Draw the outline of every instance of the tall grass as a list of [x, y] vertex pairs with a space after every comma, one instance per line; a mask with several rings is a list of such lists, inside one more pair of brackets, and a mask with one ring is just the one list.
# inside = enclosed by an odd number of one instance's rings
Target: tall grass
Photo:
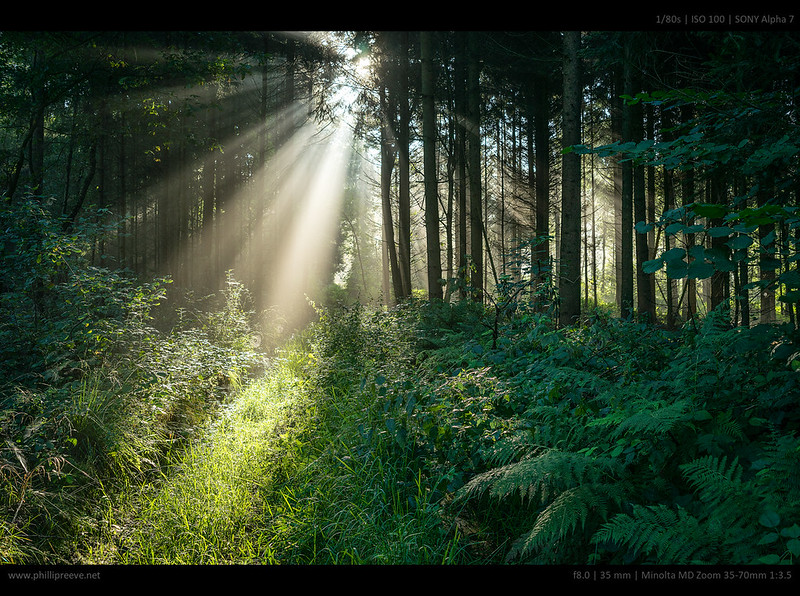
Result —
[[160, 482], [122, 496], [108, 513], [104, 536], [85, 550], [84, 561], [133, 564], [439, 564], [458, 560], [458, 546], [442, 533], [438, 506], [429, 500], [422, 484], [411, 499], [398, 485], [408, 472], [377, 454], [358, 453], [356, 425], [363, 395], [323, 390], [299, 373], [298, 366], [309, 357], [300, 346], [286, 352], [266, 374], [243, 389], [224, 410], [223, 415], [201, 433], [202, 438], [175, 459]]
[[269, 543], [262, 540], [264, 499], [282, 479], [283, 466], [277, 453], [282, 442], [288, 439], [284, 424], [293, 408], [299, 407], [305, 396], [301, 386], [278, 371], [269, 375], [245, 387], [232, 402], [223, 408], [221, 415], [199, 432], [197, 438], [184, 450], [177, 452], [164, 467], [164, 474], [159, 482], [143, 484], [131, 493], [118, 495], [115, 507], [108, 514], [106, 528], [120, 528], [92, 547], [86, 556], [89, 561], [131, 564], [201, 564], [269, 562], [273, 557]]

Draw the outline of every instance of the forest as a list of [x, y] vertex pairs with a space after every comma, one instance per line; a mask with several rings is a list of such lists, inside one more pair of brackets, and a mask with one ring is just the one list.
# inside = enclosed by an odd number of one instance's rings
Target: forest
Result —
[[116, 566], [318, 565], [599, 566], [618, 580], [643, 565], [708, 567], [707, 576], [790, 585], [800, 547], [800, 37], [791, 27], [737, 30], [679, 28], [641, 31], [0, 31], [0, 561], [8, 571], [53, 566], [103, 571]]

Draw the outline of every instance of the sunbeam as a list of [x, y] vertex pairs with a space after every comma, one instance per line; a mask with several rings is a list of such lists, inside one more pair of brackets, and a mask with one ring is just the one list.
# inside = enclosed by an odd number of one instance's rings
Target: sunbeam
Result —
[[298, 322], [306, 308], [305, 296], [316, 296], [333, 273], [332, 266], [333, 245], [340, 219], [345, 183], [345, 176], [351, 148], [350, 129], [339, 125], [334, 133], [308, 150], [297, 165], [307, 177], [294, 179], [280, 189], [279, 195], [293, 204], [293, 215], [291, 219], [279, 216], [278, 221], [284, 220], [287, 225], [285, 241], [280, 244], [280, 251], [277, 255], [278, 268], [271, 277], [272, 283], [268, 293], [268, 303], [277, 307], [278, 311], [291, 322]]
[[[343, 219], [345, 193], [364, 195], [370, 191], [348, 177], [355, 157], [353, 111], [359, 91], [358, 77], [365, 77], [370, 64], [363, 58], [349, 64], [356, 70], [329, 84], [325, 109], [318, 113], [308, 108], [310, 99], [300, 94], [288, 101], [281, 77], [272, 65], [261, 80], [257, 74], [236, 85], [225, 79], [190, 90], [173, 89], [158, 115], [164, 122], [179, 122], [182, 117], [193, 127], [196, 143], [193, 147], [154, 146], [152, 150], [154, 172], [150, 186], [143, 191], [150, 199], [149, 207], [133, 215], [134, 225], [144, 228], [152, 221], [171, 221], [169, 232], [155, 234], [151, 250], [160, 270], [172, 276], [183, 287], [213, 293], [222, 288], [229, 272], [247, 286], [257, 311], [272, 313], [289, 332], [305, 325], [314, 314], [310, 301], [321, 302], [331, 284], [342, 281], [342, 271], [350, 271], [353, 263], [341, 262], [343, 237], [349, 235], [355, 244], [353, 221]], [[359, 264], [359, 282], [365, 284], [364, 263]], [[165, 219], [172, 212], [188, 221]], [[352, 252], [371, 249], [358, 245]], [[352, 217], [365, 217], [361, 211]]]
[[[335, 245], [340, 223], [347, 170], [352, 154], [352, 128], [343, 120], [324, 126], [313, 120], [308, 120], [298, 127], [284, 124], [294, 131], [273, 154], [222, 202], [217, 202], [214, 228], [203, 230], [201, 245], [207, 247], [205, 259], [210, 265], [204, 275], [217, 277], [218, 286], [225, 271], [233, 271], [234, 276], [245, 280], [259, 308], [274, 311], [283, 321], [286, 329], [294, 329], [306, 323], [312, 312], [308, 299], [318, 301], [327, 284], [333, 282]], [[241, 133], [235, 144], [228, 142], [228, 147], [247, 147], [250, 140], [265, 132], [255, 128]], [[176, 269], [196, 247], [185, 242], [176, 253], [171, 266]], [[291, 111], [297, 116], [306, 112], [302, 106], [295, 106]]]

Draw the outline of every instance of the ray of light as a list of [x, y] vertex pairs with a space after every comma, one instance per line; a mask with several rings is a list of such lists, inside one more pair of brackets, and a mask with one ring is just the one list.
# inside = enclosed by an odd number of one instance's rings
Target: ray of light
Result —
[[[260, 310], [275, 310], [289, 330], [303, 326], [313, 314], [307, 299], [320, 300], [328, 283], [334, 281], [334, 258], [341, 221], [347, 174], [353, 151], [353, 126], [345, 117], [323, 124], [308, 118], [308, 108], [301, 102], [295, 102], [250, 129], [239, 129], [234, 115], [227, 114], [225, 126], [232, 136], [218, 140], [222, 151], [213, 153], [205, 162], [188, 165], [204, 184], [214, 184], [217, 191], [212, 224], [199, 228], [179, 246], [173, 257], [171, 268], [178, 271], [184, 262], [207, 287], [219, 286], [226, 271], [232, 270], [235, 278], [244, 282], [252, 292]], [[351, 93], [350, 98], [334, 97], [330, 104], [353, 105], [352, 90], [345, 89], [342, 94]], [[226, 188], [224, 182], [226, 174], [236, 181], [236, 188]], [[168, 175], [185, 181], [187, 177], [170, 169]], [[268, 159], [261, 162], [266, 145], [270, 146]], [[205, 167], [213, 178], [203, 179]], [[226, 171], [232, 162], [236, 171]], [[170, 180], [161, 180], [167, 189]]]

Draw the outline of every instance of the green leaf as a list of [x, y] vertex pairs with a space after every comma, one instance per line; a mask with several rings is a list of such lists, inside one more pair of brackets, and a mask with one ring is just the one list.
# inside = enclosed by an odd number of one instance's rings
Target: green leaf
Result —
[[781, 264], [779, 260], [771, 257], [765, 257], [759, 260], [759, 268], [764, 271], [772, 271], [776, 270], [780, 268]]
[[738, 250], [746, 248], [753, 244], [753, 239], [748, 236], [738, 236], [730, 240], [725, 244], [733, 250]]
[[782, 536], [795, 539], [800, 538], [800, 527], [797, 523], [787, 528], [782, 529], [780, 533]]
[[773, 528], [778, 526], [780, 522], [780, 516], [776, 512], [772, 511], [767, 511], [763, 513], [759, 519], [759, 523], [763, 526], [769, 528]]
[[644, 273], [650, 274], [660, 270], [664, 263], [663, 259], [659, 258], [660, 259], [649, 260], [642, 263], [642, 269]]
[[703, 260], [706, 255], [706, 249], [701, 245], [694, 245], [688, 249], [688, 255], [693, 258], [699, 260]]
[[695, 204], [691, 206], [691, 209], [697, 217], [705, 217], [711, 219], [720, 218], [727, 214], [728, 210], [726, 206], [714, 204]]
[[761, 239], [761, 244], [765, 246], [770, 244], [774, 241], [775, 237], [775, 231], [773, 230], [766, 235]]
[[688, 276], [688, 264], [681, 260], [672, 260], [667, 262], [667, 274], [669, 278], [676, 279], [681, 279]]
[[771, 532], [764, 535], [758, 542], [759, 545], [763, 545], [775, 543], [779, 538], [779, 534], [776, 532]]
[[725, 237], [730, 235], [735, 231], [729, 227], [725, 226], [718, 226], [716, 227], [712, 227], [707, 230], [708, 235], [712, 237]]
[[800, 272], [797, 270], [791, 270], [780, 274], [778, 277], [778, 281], [783, 284], [789, 287], [796, 288], [800, 288]]
[[796, 557], [800, 556], [800, 540], [795, 539], [788, 541], [786, 546], [789, 551], [792, 555]]
[[715, 271], [714, 266], [709, 263], [698, 261], [694, 261], [688, 265], [687, 277], [694, 279], [705, 279], [711, 277]]
[[682, 248], [673, 248], [663, 253], [661, 258], [667, 261], [682, 260], [686, 255], [686, 251]]
[[722, 252], [712, 249], [706, 252], [706, 256], [709, 257], [716, 270], [722, 272], [728, 272], [736, 270], [736, 264], [732, 261]]

